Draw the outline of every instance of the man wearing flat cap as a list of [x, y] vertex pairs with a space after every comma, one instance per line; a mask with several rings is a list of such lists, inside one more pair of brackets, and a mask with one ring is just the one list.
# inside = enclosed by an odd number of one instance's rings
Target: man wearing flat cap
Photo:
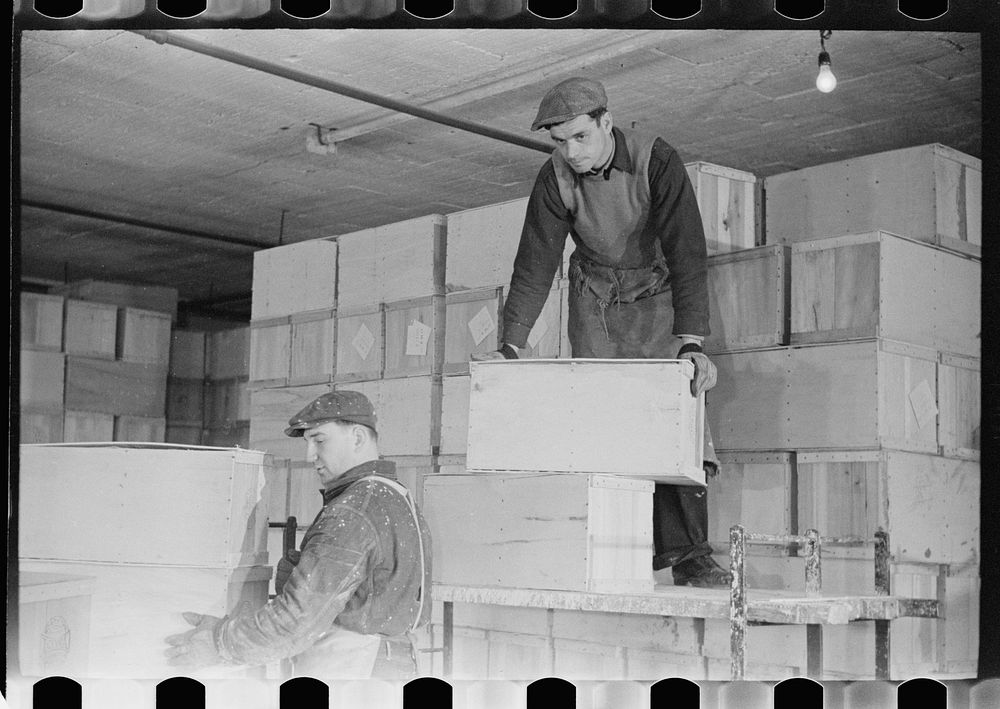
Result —
[[195, 629], [167, 638], [167, 654], [171, 665], [193, 669], [219, 663], [259, 666], [291, 657], [295, 675], [337, 679], [408, 679], [418, 674], [412, 632], [430, 619], [431, 545], [427, 526], [407, 490], [397, 480], [394, 463], [379, 458], [375, 412], [368, 398], [358, 391], [336, 391], [321, 395], [291, 418], [285, 435], [303, 438], [322, 485], [324, 506], [306, 532], [299, 550], [292, 550], [278, 564], [275, 585], [277, 595], [261, 609], [221, 618], [185, 612], [184, 617]]
[[[547, 300], [569, 233], [575, 245], [569, 264], [568, 334], [574, 358], [687, 358], [696, 366], [691, 392], [695, 397], [716, 384], [716, 368], [701, 349], [708, 327], [707, 251], [701, 217], [692, 186], [678, 153], [660, 137], [614, 126], [603, 84], [588, 78], [574, 77], [557, 84], [543, 97], [531, 130], [547, 129], [555, 145], [551, 158], [540, 169], [531, 193], [503, 313], [503, 345], [497, 352], [480, 355], [477, 359], [516, 358]], [[704, 586], [728, 585], [732, 577], [712, 560], [707, 539], [707, 499], [703, 487], [656, 485], [654, 496], [654, 571], [671, 567], [674, 584]], [[719, 468], [709, 434], [705, 435], [705, 470], [712, 475]]]

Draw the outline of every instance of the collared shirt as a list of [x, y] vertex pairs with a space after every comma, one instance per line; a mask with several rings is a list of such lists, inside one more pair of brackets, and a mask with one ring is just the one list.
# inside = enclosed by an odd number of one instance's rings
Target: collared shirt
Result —
[[[618, 246], [620, 252], [615, 257], [586, 243], [574, 228], [575, 217], [561, 196], [552, 158], [540, 169], [528, 202], [526, 215], [504, 311], [504, 341], [522, 348], [548, 296], [561, 261], [567, 235], [571, 236], [580, 255], [598, 263], [615, 268], [640, 268], [649, 266], [661, 252], [669, 270], [674, 314], [673, 333], [678, 334], [704, 335], [708, 333], [707, 258], [702, 220], [693, 189], [678, 153], [661, 138], [656, 138], [649, 155], [648, 170], [649, 201], [647, 218], [643, 229]], [[636, 163], [629, 151], [625, 132], [614, 126], [615, 150], [608, 171], [620, 171], [622, 179], [636, 179]], [[603, 173], [576, 175], [582, 181], [607, 179]]]
[[[414, 514], [401, 494], [384, 483], [362, 479], [372, 475], [396, 481], [394, 462], [376, 459], [357, 466], [324, 487], [324, 506], [303, 538], [300, 558], [279, 595], [254, 613], [237, 613], [225, 620], [216, 637], [222, 659], [243, 664], [264, 664], [305, 652], [336, 625], [356, 633], [395, 636], [408, 632], [418, 613], [426, 621], [430, 616], [431, 544], [426, 524], [417, 509], [421, 533], [418, 537]], [[423, 543], [424, 561], [421, 565], [420, 539]]]

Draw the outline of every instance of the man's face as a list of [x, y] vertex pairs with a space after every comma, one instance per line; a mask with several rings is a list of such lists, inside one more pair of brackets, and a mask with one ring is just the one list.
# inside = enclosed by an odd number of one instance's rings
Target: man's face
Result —
[[354, 458], [357, 442], [354, 426], [344, 425], [331, 421], [310, 429], [305, 430], [303, 436], [307, 444], [307, 460], [315, 463], [317, 473], [321, 481], [325, 485], [337, 479], [354, 465]]
[[609, 157], [613, 146], [613, 140], [611, 136], [612, 121], [609, 113], [604, 113], [597, 122], [588, 115], [580, 115], [566, 122], [552, 126], [549, 130], [550, 135], [561, 155], [577, 173], [584, 173], [596, 167], [603, 165]]

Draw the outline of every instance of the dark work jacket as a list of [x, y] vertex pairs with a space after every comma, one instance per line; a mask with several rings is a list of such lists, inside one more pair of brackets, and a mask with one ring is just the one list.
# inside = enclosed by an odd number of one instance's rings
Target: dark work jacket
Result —
[[384, 483], [360, 479], [373, 474], [396, 482], [395, 463], [379, 459], [354, 467], [323, 490], [324, 506], [303, 538], [300, 559], [279, 594], [258, 611], [226, 619], [215, 635], [220, 655], [228, 662], [257, 665], [297, 655], [310, 648], [335, 625], [366, 635], [400, 636], [408, 632], [420, 612], [421, 625], [430, 620], [431, 546], [429, 531], [418, 509], [424, 552], [423, 579], [421, 575], [420, 547], [411, 509], [401, 494]]
[[[561, 260], [567, 234], [573, 239], [578, 255], [597, 265], [617, 269], [645, 269], [658, 262], [665, 264], [672, 293], [673, 334], [707, 335], [709, 315], [707, 280], [707, 253], [703, 224], [694, 191], [678, 153], [663, 140], [613, 128], [615, 151], [609, 166], [603, 173], [577, 175], [576, 203], [567, 205], [561, 193], [557, 173], [557, 153], [542, 166], [531, 193], [503, 313], [503, 338], [512, 345], [522, 347], [548, 296]], [[591, 235], [580, 234], [577, 228], [577, 216], [585, 217]], [[629, 151], [641, 147], [640, 155]]]

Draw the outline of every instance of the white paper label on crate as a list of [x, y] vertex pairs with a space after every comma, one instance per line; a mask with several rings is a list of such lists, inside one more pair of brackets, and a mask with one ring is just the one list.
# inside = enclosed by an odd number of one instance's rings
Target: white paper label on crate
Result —
[[548, 331], [548, 326], [544, 317], [540, 315], [536, 321], [528, 336], [527, 343], [530, 348], [535, 348]]
[[496, 329], [496, 324], [485, 306], [483, 306], [479, 312], [468, 322], [468, 327], [476, 345], [478, 345]]
[[929, 424], [933, 423], [934, 418], [938, 412], [933, 392], [931, 390], [930, 386], [926, 380], [922, 380], [919, 384], [910, 391], [909, 396], [910, 401], [918, 426], [922, 428]]
[[405, 354], [409, 356], [426, 356], [428, 343], [430, 338], [431, 328], [420, 321], [414, 320], [408, 327]]
[[357, 352], [361, 356], [362, 360], [366, 360], [370, 353], [374, 345], [375, 339], [373, 335], [363, 322], [352, 340], [352, 345]]

